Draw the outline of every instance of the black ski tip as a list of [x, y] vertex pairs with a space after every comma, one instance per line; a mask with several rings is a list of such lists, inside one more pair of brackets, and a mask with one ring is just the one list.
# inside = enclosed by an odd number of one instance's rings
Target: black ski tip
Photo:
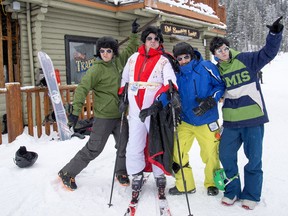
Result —
[[72, 134], [71, 138], [72, 137], [78, 137], [80, 139], [85, 139], [85, 135], [81, 134], [76, 132], [77, 133]]

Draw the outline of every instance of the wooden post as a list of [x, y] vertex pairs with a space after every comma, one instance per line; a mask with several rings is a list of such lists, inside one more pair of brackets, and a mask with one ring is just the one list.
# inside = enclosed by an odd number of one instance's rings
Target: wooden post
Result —
[[9, 82], [14, 82], [13, 62], [13, 51], [12, 36], [11, 19], [11, 13], [8, 13], [6, 19], [7, 17], [6, 23], [7, 27], [7, 41], [8, 59], [8, 71], [7, 73], [9, 77]]
[[33, 125], [33, 114], [32, 110], [33, 112], [32, 105], [32, 94], [31, 92], [27, 92], [27, 99], [26, 97], [27, 105], [27, 110], [28, 126], [28, 133], [30, 136], [34, 136]]
[[3, 41], [2, 28], [2, 16], [0, 12], [0, 88], [4, 88], [5, 84], [4, 66], [3, 57], [3, 43], [2, 39]]
[[36, 120], [37, 132], [38, 138], [40, 138], [42, 134], [41, 113], [41, 105], [40, 94], [39, 92], [35, 92], [35, 102], [36, 116]]
[[6, 106], [7, 118], [8, 138], [8, 143], [9, 143], [13, 142], [16, 138], [18, 136], [23, 133], [23, 126], [22, 107], [21, 92], [20, 87], [20, 83], [6, 83], [5, 86], [7, 90], [6, 99]]

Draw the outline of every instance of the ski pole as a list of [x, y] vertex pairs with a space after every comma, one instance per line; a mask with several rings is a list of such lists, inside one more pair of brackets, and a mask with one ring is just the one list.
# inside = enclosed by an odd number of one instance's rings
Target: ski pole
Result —
[[[151, 20], [147, 23], [138, 29], [137, 33], [138, 31], [138, 33], [145, 29], [145, 28], [153, 23], [159, 18], [160, 18], [160, 15], [159, 14], [157, 15]], [[119, 47], [127, 41], [129, 40], [129, 36], [127, 37], [120, 42], [119, 43], [118, 45]]]
[[[189, 213], [189, 215], [187, 216], [194, 216], [191, 213], [189, 202], [187, 190], [186, 181], [184, 175], [184, 171], [183, 171], [181, 155], [180, 150], [180, 145], [178, 135], [176, 119], [175, 112], [175, 108], [171, 105], [172, 112], [173, 124], [174, 133], [176, 137], [176, 141], [177, 145], [178, 153], [179, 160], [181, 173], [183, 182], [184, 188], [187, 204], [188, 209]], [[171, 80], [169, 80], [169, 91], [171, 99], [172, 99], [173, 93], [173, 84]]]
[[[118, 148], [116, 153], [116, 157], [114, 167], [112, 181], [110, 197], [109, 202], [108, 204], [109, 208], [114, 204], [110, 203], [112, 202], [112, 198], [114, 186], [115, 178], [116, 169], [118, 158], [118, 153], [119, 155], [118, 151], [120, 147], [119, 144], [120, 146], [122, 132], [123, 126], [126, 110], [124, 110], [121, 115], [120, 129], [118, 141]], [[124, 101], [125, 103], [128, 99], [127, 97], [128, 83], [126, 83], [124, 89]]]

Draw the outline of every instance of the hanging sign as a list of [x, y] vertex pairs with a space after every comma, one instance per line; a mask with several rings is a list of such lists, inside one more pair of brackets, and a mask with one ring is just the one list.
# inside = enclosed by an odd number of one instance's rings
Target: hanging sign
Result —
[[200, 35], [199, 31], [197, 30], [185, 27], [180, 27], [175, 25], [169, 24], [164, 24], [166, 23], [162, 24], [161, 24], [160, 28], [161, 28], [163, 34], [166, 35], [177, 35], [191, 37], [197, 39], [199, 39]]

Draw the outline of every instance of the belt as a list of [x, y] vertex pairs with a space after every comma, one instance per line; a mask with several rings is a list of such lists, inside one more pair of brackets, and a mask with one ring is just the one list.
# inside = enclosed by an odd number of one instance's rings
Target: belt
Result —
[[132, 85], [133, 86], [137, 86], [139, 90], [140, 89], [154, 89], [162, 85], [162, 83], [145, 82], [138, 81], [140, 82], [130, 82], [129, 85], [130, 89]]

